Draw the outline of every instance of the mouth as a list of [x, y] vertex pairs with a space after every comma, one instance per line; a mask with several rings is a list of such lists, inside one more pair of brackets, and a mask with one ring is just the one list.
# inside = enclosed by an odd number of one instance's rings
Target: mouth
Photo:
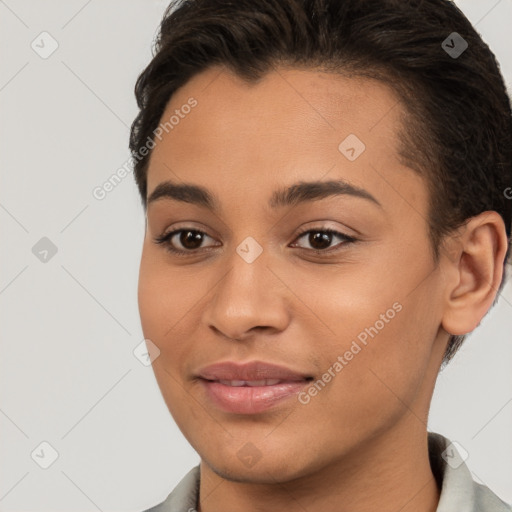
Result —
[[204, 390], [207, 402], [224, 412], [239, 414], [258, 414], [283, 404], [287, 401], [297, 396], [313, 378], [312, 376], [278, 365], [256, 361], [251, 363], [241, 364], [233, 362], [218, 363], [202, 369], [197, 376]]
[[[272, 363], [268, 363], [260, 361], [253, 361], [242, 364], [234, 361], [225, 361], [206, 366], [200, 370], [196, 376], [206, 380], [231, 382], [235, 386], [241, 386], [247, 383], [257, 386], [261, 385], [272, 385], [276, 383], [265, 384], [274, 380], [281, 381], [301, 381], [312, 377], [311, 375], [283, 366]], [[260, 383], [264, 381], [264, 384]]]
[[276, 379], [265, 379], [263, 380], [246, 381], [244, 380], [227, 380], [211, 381], [214, 382], [219, 382], [224, 385], [229, 386], [236, 387], [247, 386], [252, 387], [273, 386], [287, 381]]

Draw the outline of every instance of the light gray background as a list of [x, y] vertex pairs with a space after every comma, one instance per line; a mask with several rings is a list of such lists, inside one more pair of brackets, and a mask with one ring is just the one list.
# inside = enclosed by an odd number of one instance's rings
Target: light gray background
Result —
[[[138, 269], [144, 230], [143, 213], [131, 174], [100, 202], [91, 193], [128, 160], [128, 128], [137, 112], [133, 91], [136, 78], [151, 57], [151, 46], [167, 1], [80, 0], [56, 1], [0, 0], [0, 135], [1, 172], [0, 203], [1, 247], [0, 307], [2, 332], [0, 365], [1, 427], [0, 506], [1, 511], [137, 511], [161, 501], [199, 458], [176, 427], [162, 399], [150, 366], [143, 366], [131, 351], [143, 340], [136, 300]], [[509, 281], [500, 300], [449, 367], [439, 377], [428, 428], [459, 442], [470, 453], [467, 462], [475, 477], [512, 503], [512, 289]], [[458, 2], [499, 58], [507, 83], [512, 84], [512, 0], [467, 0]], [[51, 444], [60, 456], [48, 469], [42, 469], [30, 456], [43, 440]], [[51, 56], [43, 60], [30, 46], [44, 30], [50, 33], [60, 46]], [[48, 237], [59, 251], [44, 264], [31, 251], [42, 237]], [[50, 454], [39, 449], [39, 461]]]

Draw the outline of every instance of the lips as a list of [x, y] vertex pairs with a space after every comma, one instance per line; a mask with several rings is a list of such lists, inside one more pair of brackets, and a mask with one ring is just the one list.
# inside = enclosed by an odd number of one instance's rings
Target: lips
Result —
[[249, 381], [241, 380], [219, 380], [220, 383], [226, 385], [237, 387], [244, 386], [248, 386], [252, 387], [263, 386], [275, 385], [284, 381], [277, 379], [264, 379], [262, 380], [253, 380]]
[[313, 378], [304, 373], [294, 371], [288, 368], [270, 363], [255, 361], [244, 364], [229, 362], [217, 363], [201, 369], [198, 376], [205, 392], [205, 396], [208, 402], [224, 412], [239, 414], [254, 414], [261, 413], [270, 408], [274, 408], [297, 395], [308, 383]]
[[[243, 364], [228, 361], [207, 366], [200, 371], [198, 376], [206, 380], [215, 381], [235, 381], [254, 382], [276, 380], [283, 382], [294, 382], [311, 379], [312, 376], [299, 372], [297, 372], [285, 367], [271, 363], [266, 363], [259, 361], [254, 361]], [[239, 386], [244, 384], [237, 384]]]

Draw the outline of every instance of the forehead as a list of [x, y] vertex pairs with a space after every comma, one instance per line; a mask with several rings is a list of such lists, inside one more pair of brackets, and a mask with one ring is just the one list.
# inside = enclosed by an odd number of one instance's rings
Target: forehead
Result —
[[[389, 87], [375, 80], [343, 76], [312, 70], [278, 68], [268, 73], [255, 83], [247, 83], [222, 67], [212, 67], [194, 77], [175, 93], [169, 102], [161, 119], [161, 126], [173, 118], [158, 140], [151, 156], [148, 174], [148, 194], [165, 179], [199, 183], [217, 191], [249, 193], [253, 196], [262, 193], [260, 199], [267, 198], [276, 185], [303, 179], [331, 179], [342, 178], [353, 184], [366, 187], [372, 193], [391, 196], [401, 192], [389, 190], [395, 184], [404, 194], [415, 195], [423, 185], [413, 173], [399, 161], [398, 148], [403, 106]], [[192, 101], [196, 103], [193, 108], [188, 108]]]

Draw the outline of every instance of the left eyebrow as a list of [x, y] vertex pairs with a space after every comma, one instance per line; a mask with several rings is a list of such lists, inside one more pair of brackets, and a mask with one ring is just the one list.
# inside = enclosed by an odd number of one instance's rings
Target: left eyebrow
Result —
[[[294, 206], [301, 203], [320, 200], [329, 197], [346, 195], [364, 199], [372, 202], [379, 207], [383, 208], [380, 202], [366, 190], [351, 184], [344, 180], [333, 180], [329, 181], [314, 181], [306, 182], [302, 181], [274, 191], [269, 201], [269, 206], [273, 209], [289, 206]], [[215, 212], [220, 211], [220, 200], [205, 187], [189, 183], [177, 183], [170, 181], [165, 181], [158, 184], [149, 197], [147, 203], [148, 204], [163, 198], [197, 205]]]
[[325, 181], [299, 182], [288, 187], [276, 190], [272, 195], [268, 205], [272, 208], [291, 206], [304, 202], [320, 200], [327, 197], [334, 196], [347, 195], [368, 200], [382, 208], [381, 203], [372, 195], [366, 190], [351, 184], [344, 180], [332, 180], [330, 181]]

